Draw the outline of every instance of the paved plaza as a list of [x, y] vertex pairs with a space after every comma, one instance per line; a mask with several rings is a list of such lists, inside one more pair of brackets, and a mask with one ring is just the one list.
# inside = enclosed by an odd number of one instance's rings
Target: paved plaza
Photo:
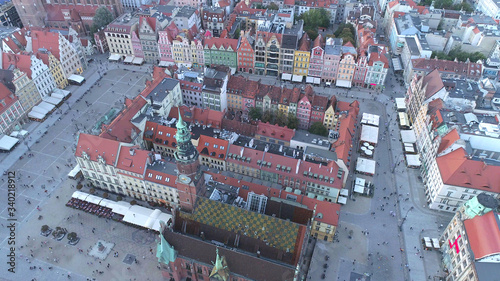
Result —
[[[31, 133], [27, 139], [10, 153], [0, 155], [0, 171], [16, 171], [16, 209], [15, 216], [18, 221], [16, 233], [16, 273], [5, 272], [2, 276], [3, 280], [67, 280], [69, 274], [72, 280], [86, 280], [91, 277], [100, 280], [161, 280], [154, 251], [156, 236], [152, 233], [64, 206], [75, 190], [77, 182], [66, 177], [74, 163], [74, 151], [78, 132], [89, 132], [98, 120], [112, 108], [122, 108], [125, 97], [134, 98], [144, 87], [146, 79], [151, 79], [151, 66], [127, 66], [102, 62], [104, 57], [97, 56], [96, 61], [83, 73], [87, 81], [81, 86], [68, 86], [73, 95], [61, 107], [42, 123], [32, 122], [25, 126]], [[46, 224], [53, 229], [59, 226], [76, 233], [82, 240], [75, 246], [69, 245], [66, 237], [60, 241], [40, 235], [41, 226]], [[87, 251], [100, 240], [115, 244], [111, 252], [103, 261], [87, 255]], [[7, 244], [8, 230], [5, 226], [0, 231], [0, 236], [4, 238], [0, 243], [2, 253], [7, 253], [9, 245]], [[3, 227], [7, 224], [7, 199], [0, 202], [0, 216]], [[7, 178], [5, 175], [0, 182], [1, 193], [7, 194]], [[133, 263], [125, 263], [124, 258], [128, 255], [135, 257]], [[0, 262], [5, 265], [7, 261], [6, 255], [1, 255]], [[34, 157], [26, 157], [30, 152]]]

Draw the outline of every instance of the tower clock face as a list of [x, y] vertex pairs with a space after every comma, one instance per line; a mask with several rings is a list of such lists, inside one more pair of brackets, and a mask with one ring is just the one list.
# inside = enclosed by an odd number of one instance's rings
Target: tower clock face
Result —
[[190, 178], [185, 175], [180, 175], [179, 177], [180, 181], [187, 184], [188, 183], [191, 181]]

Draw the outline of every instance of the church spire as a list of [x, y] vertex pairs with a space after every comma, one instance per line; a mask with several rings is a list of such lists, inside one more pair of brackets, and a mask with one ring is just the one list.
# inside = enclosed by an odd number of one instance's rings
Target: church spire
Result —
[[212, 262], [214, 266], [211, 272], [209, 277], [212, 278], [219, 280], [225, 281], [229, 279], [229, 270], [226, 264], [226, 261], [224, 256], [219, 256], [219, 250], [220, 249], [216, 248], [216, 259], [215, 263], [213, 262]]
[[176, 125], [177, 131], [175, 136], [176, 142], [176, 150], [174, 154], [177, 163], [179, 174], [183, 174], [191, 178], [195, 183], [201, 176], [201, 171], [199, 167], [199, 152], [194, 146], [191, 141], [191, 132], [186, 122], [182, 118], [181, 109], [179, 106], [179, 119]]

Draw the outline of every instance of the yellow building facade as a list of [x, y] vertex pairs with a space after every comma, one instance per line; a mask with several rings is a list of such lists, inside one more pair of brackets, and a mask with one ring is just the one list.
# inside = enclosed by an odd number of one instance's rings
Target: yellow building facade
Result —
[[333, 105], [330, 105], [325, 112], [324, 116], [323, 125], [328, 129], [330, 129], [335, 130], [337, 121], [335, 113], [335, 110]]
[[55, 56], [50, 53], [49, 54], [49, 66], [50, 72], [56, 84], [59, 89], [64, 89], [69, 84], [67, 79], [64, 74], [61, 63], [60, 62]]

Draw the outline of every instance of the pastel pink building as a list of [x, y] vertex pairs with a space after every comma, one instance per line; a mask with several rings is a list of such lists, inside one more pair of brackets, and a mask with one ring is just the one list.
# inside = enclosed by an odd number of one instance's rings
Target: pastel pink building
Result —
[[309, 123], [311, 115], [311, 100], [310, 100], [313, 96], [311, 95], [303, 94], [300, 99], [297, 108], [297, 118], [299, 121], [299, 126], [298, 124], [299, 129], [308, 129], [309, 127]]
[[133, 53], [134, 57], [143, 58], [144, 58], [144, 52], [143, 52], [141, 43], [137, 33], [138, 31], [136, 30], [131, 33], [132, 35], [131, 41], [133, 50]]

